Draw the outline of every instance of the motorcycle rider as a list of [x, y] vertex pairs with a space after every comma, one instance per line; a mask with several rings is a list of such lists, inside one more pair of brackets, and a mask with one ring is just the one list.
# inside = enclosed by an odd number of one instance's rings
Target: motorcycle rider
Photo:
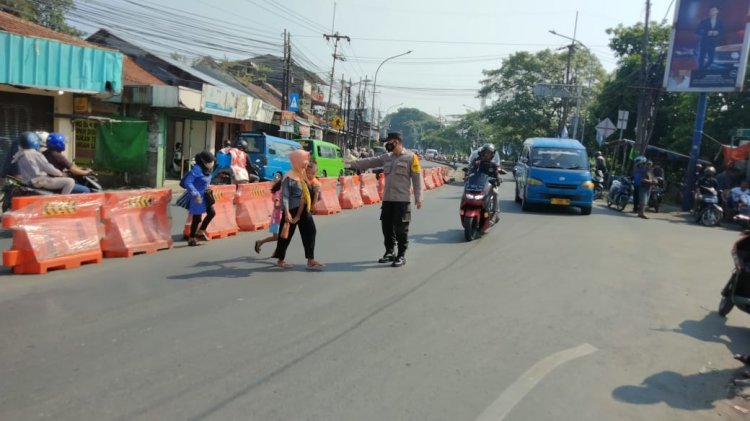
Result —
[[492, 193], [492, 197], [490, 201], [490, 212], [494, 212], [498, 206], [498, 193], [497, 188], [502, 179], [501, 179], [500, 175], [506, 173], [493, 160], [496, 150], [494, 144], [488, 143], [482, 146], [479, 151], [479, 159], [473, 162], [469, 174], [477, 173], [478, 172], [483, 173], [494, 179]]
[[701, 193], [701, 188], [713, 188], [719, 196], [719, 185], [718, 181], [715, 177], [716, 173], [716, 169], [712, 166], [708, 166], [703, 172], [703, 176], [698, 179], [695, 190], [694, 195], [695, 198], [694, 207], [697, 208], [699, 201], [699, 197]]
[[[47, 149], [42, 153], [48, 161], [53, 166], [64, 173], [68, 173], [74, 176], [86, 176], [92, 174], [93, 170], [79, 167], [68, 159], [62, 152], [65, 151], [65, 138], [62, 134], [56, 133], [50, 133], [46, 140]], [[76, 183], [73, 189], [72, 193], [89, 193], [92, 191], [86, 186]]]
[[228, 146], [222, 149], [221, 152], [229, 154], [231, 158], [230, 168], [232, 172], [234, 183], [247, 183], [258, 182], [259, 180], [255, 166], [253, 165], [247, 152], [249, 146], [246, 140], [240, 139], [235, 142], [235, 147]]
[[17, 165], [19, 175], [23, 182], [34, 187], [54, 191], [61, 190], [61, 194], [70, 194], [75, 186], [75, 181], [69, 177], [65, 177], [63, 173], [51, 164], [38, 149], [40, 148], [40, 138], [36, 133], [30, 132], [24, 132], [19, 137], [19, 145], [21, 149], [13, 156], [12, 162]]

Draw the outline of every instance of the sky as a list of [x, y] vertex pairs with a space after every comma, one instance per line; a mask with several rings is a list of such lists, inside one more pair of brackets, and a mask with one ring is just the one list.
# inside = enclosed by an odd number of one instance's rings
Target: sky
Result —
[[[372, 79], [383, 59], [412, 50], [410, 54], [387, 61], [377, 74], [375, 106], [383, 112], [392, 112], [401, 107], [415, 107], [437, 117], [463, 114], [480, 108], [480, 100], [476, 97], [485, 69], [499, 68], [503, 58], [519, 51], [535, 51], [560, 48], [570, 43], [567, 39], [551, 34], [550, 30], [579, 40], [597, 56], [608, 71], [615, 68], [616, 60], [607, 46], [609, 38], [605, 30], [621, 23], [629, 27], [645, 18], [645, 1], [635, 0], [474, 0], [438, 2], [434, 0], [381, 0], [377, 2], [359, 0], [183, 0], [179, 4], [173, 0], [76, 0], [79, 9], [68, 16], [72, 24], [89, 33], [102, 26], [133, 34], [142, 43], [155, 39], [154, 47], [165, 52], [173, 50], [187, 55], [210, 54], [216, 57], [243, 58], [257, 54], [271, 53], [282, 56], [282, 34], [285, 29], [291, 33], [294, 59], [326, 80], [330, 77], [334, 44], [323, 37], [324, 33], [337, 33], [350, 37], [351, 41], [341, 40], [338, 51], [345, 61], [336, 61], [335, 78], [339, 83], [342, 77], [356, 84], [362, 79]], [[652, 20], [673, 19], [673, 6], [671, 0], [653, 0], [652, 5]], [[160, 20], [161, 10], [174, 10], [173, 20], [164, 22]], [[368, 84], [367, 103], [369, 108], [372, 94], [372, 82]], [[154, 30], [162, 35], [154, 38]]]

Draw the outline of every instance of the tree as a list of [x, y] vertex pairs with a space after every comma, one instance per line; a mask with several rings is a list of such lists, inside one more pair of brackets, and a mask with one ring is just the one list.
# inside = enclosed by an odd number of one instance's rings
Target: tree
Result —
[[[541, 97], [534, 94], [534, 86], [538, 84], [563, 84], [566, 71], [567, 53], [558, 53], [547, 49], [536, 53], [526, 52], [518, 52], [503, 60], [501, 67], [497, 69], [484, 71], [485, 79], [481, 81], [482, 85], [479, 96], [494, 101], [482, 114], [487, 122], [491, 136], [489, 140], [496, 144], [506, 144], [512, 149], [516, 149], [527, 138], [536, 136], [557, 137], [563, 109], [563, 101], [558, 98]], [[572, 83], [591, 87], [583, 91], [581, 101], [584, 105], [594, 96], [600, 80], [604, 78], [604, 71], [598, 60], [588, 51], [575, 49], [571, 63]]]
[[441, 124], [436, 118], [416, 108], [401, 108], [396, 112], [386, 117], [389, 122], [389, 131], [400, 131], [404, 138], [404, 145], [408, 148], [425, 147], [421, 141], [425, 133], [440, 128]]
[[69, 11], [75, 8], [74, 0], [0, 0], [0, 10], [9, 13], [59, 32], [75, 36], [80, 36], [84, 33], [66, 23], [65, 14]]

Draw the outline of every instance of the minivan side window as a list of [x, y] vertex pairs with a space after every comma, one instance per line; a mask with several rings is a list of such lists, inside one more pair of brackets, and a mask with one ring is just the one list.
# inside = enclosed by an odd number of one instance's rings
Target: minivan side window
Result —
[[268, 154], [272, 155], [276, 155], [277, 153], [277, 148], [278, 144], [274, 141], [269, 141], [268, 144]]
[[335, 158], [335, 154], [333, 149], [329, 147], [325, 146], [327, 147], [321, 147], [319, 151], [319, 155], [324, 158]]

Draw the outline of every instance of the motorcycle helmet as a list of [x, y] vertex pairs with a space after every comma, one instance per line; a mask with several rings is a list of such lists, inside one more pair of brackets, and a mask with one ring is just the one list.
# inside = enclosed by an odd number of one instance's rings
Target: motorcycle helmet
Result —
[[240, 139], [236, 142], [235, 147], [244, 151], [247, 151], [249, 146], [249, 145], [247, 141], [243, 139]]
[[714, 176], [716, 173], [716, 169], [712, 166], [708, 166], [704, 171], [704, 175], [709, 176]]
[[40, 147], [46, 147], [46, 145], [49, 135], [49, 133], [45, 131], [36, 131], [35, 134], [39, 137], [40, 141]]
[[602, 155], [603, 154], [599, 151], [596, 151], [595, 153], [595, 157], [601, 157]]
[[36, 133], [32, 132], [23, 132], [18, 136], [19, 146], [23, 149], [34, 149], [38, 150], [40, 147], [40, 138]]
[[47, 139], [47, 148], [57, 151], [62, 152], [65, 150], [65, 139], [63, 135], [58, 133], [50, 133]]
[[634, 158], [634, 165], [639, 166], [645, 164], [647, 161], [646, 157], [642, 156], [638, 156]]
[[480, 149], [478, 154], [480, 158], [482, 157], [483, 153], [487, 152], [487, 151], [491, 152], [491, 155], [494, 156], [496, 149], [494, 145], [490, 143], [485, 143]]

